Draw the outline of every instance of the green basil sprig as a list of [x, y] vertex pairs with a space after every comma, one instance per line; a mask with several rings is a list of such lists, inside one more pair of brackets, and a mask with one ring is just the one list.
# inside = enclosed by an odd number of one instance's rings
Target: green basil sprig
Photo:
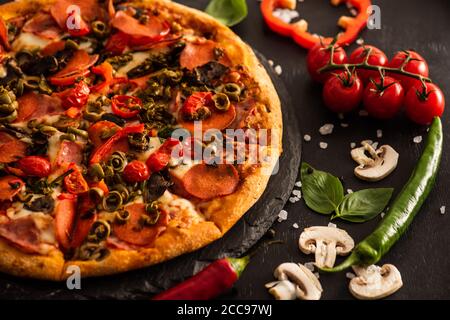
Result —
[[247, 7], [246, 0], [211, 0], [206, 9], [205, 8], [205, 12], [214, 17], [218, 20], [224, 24], [228, 26], [233, 26], [244, 20], [248, 13], [248, 9]]
[[336, 177], [326, 172], [320, 171], [315, 169], [303, 161], [301, 169], [301, 174], [303, 197], [307, 206], [311, 209], [322, 214], [330, 214], [335, 212], [331, 219], [339, 218], [347, 221], [359, 223], [367, 221], [372, 219], [382, 212], [388, 203], [393, 193], [393, 188], [378, 188], [361, 190], [344, 196], [343, 186], [340, 180]]

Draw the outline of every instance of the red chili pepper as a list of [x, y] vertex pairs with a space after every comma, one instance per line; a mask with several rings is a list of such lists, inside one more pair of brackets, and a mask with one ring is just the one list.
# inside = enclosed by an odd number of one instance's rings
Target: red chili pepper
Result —
[[78, 37], [84, 36], [90, 33], [90, 30], [88, 24], [82, 19], [81, 15], [77, 13], [75, 11], [68, 15], [68, 18], [73, 17], [73, 19], [77, 22], [79, 22], [79, 28], [69, 29], [68, 27], [68, 31], [71, 36]]
[[153, 297], [152, 300], [207, 300], [212, 299], [232, 288], [233, 284], [237, 281], [247, 265], [249, 261], [249, 257], [247, 256], [242, 258], [224, 258], [213, 262], [200, 272], [183, 282]]
[[147, 165], [151, 172], [158, 172], [165, 168], [169, 164], [174, 148], [178, 147], [177, 152], [179, 157], [183, 156], [183, 149], [180, 141], [176, 139], [172, 138], [168, 138], [159, 148], [159, 149], [150, 155], [146, 162]]
[[86, 105], [89, 97], [90, 91], [89, 87], [87, 85], [84, 81], [81, 81], [76, 84], [74, 88], [68, 89], [56, 94], [62, 99], [62, 106], [67, 109], [74, 107], [80, 109]]
[[115, 95], [111, 100], [112, 112], [117, 115], [121, 117], [126, 119], [134, 117], [138, 114], [142, 105], [142, 101], [138, 98], [133, 96], [121, 95]]
[[[334, 40], [331, 38], [321, 38], [311, 34], [303, 27], [298, 23], [286, 23], [279, 18], [273, 15], [273, 11], [278, 8], [286, 8], [295, 9], [295, 1], [281, 0], [263, 0], [261, 4], [261, 11], [265, 21], [269, 28], [283, 36], [291, 37], [298, 44], [306, 49], [310, 49], [315, 45], [321, 42], [325, 44], [331, 43]], [[358, 11], [358, 15], [355, 17], [348, 17], [344, 16], [340, 18], [338, 25], [342, 27], [345, 31], [337, 37], [336, 45], [349, 45], [357, 39], [358, 35], [365, 26], [369, 17], [368, 9], [371, 5], [371, 0], [339, 0], [333, 2], [334, 5], [338, 5], [342, 3], [346, 3], [352, 6]]]
[[17, 168], [22, 171], [25, 176], [30, 176], [37, 177], [41, 178], [49, 176], [51, 172], [51, 166], [49, 161], [45, 158], [38, 156], [28, 156], [21, 159], [17, 162]]
[[113, 69], [110, 63], [109, 63], [105, 61], [101, 64], [97, 66], [92, 67], [91, 69], [94, 74], [99, 75], [103, 77], [104, 81], [92, 87], [91, 86], [91, 91], [94, 92], [98, 93], [107, 94], [114, 79], [113, 74]]
[[209, 105], [210, 107], [213, 101], [211, 92], [196, 92], [189, 96], [185, 101], [181, 110], [182, 115], [188, 120], [201, 120], [211, 113], [208, 107]]
[[107, 140], [104, 144], [97, 148], [97, 149], [92, 156], [90, 162], [91, 164], [100, 162], [106, 154], [110, 153], [109, 152], [117, 141], [133, 133], [142, 133], [144, 130], [144, 124], [140, 124], [136, 125], [132, 125], [123, 128], [117, 132]]

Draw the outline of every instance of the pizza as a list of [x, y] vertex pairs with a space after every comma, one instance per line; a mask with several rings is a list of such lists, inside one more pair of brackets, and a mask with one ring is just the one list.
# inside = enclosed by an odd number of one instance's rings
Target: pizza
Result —
[[282, 150], [282, 123], [280, 102], [270, 78], [248, 45], [229, 29], [204, 13], [169, 1], [159, 0], [149, 1], [42, 0], [10, 2], [0, 6], [0, 271], [19, 276], [59, 281], [68, 278], [67, 267], [77, 265], [83, 277], [114, 274], [155, 264], [198, 249], [222, 237], [262, 195]]

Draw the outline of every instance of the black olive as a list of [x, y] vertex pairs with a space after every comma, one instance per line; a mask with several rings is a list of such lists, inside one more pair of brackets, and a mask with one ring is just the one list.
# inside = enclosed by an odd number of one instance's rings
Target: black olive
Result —
[[162, 175], [158, 173], [156, 174], [152, 174], [147, 183], [144, 190], [144, 199], [147, 204], [156, 200], [163, 195], [166, 190], [174, 184]]
[[51, 56], [46, 56], [44, 57], [36, 57], [29, 61], [28, 61], [21, 65], [19, 65], [24, 72], [29, 75], [37, 75], [53, 73], [57, 71], [59, 65], [58, 61], [55, 57]]
[[53, 212], [55, 206], [55, 202], [53, 198], [49, 195], [45, 195], [37, 198], [28, 203], [27, 202], [24, 206], [25, 208], [32, 211], [39, 212], [49, 213]]
[[127, 122], [123, 119], [111, 113], [106, 113], [101, 116], [101, 120], [106, 120], [114, 123], [120, 126], [124, 126], [126, 123]]

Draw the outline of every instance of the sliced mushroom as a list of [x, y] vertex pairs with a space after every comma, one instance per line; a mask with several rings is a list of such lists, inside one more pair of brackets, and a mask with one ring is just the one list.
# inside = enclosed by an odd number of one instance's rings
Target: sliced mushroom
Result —
[[351, 150], [351, 155], [354, 161], [356, 161], [359, 165], [354, 170], [355, 175], [359, 178], [366, 181], [378, 181], [388, 176], [397, 167], [399, 155], [390, 145], [382, 145], [379, 149], [375, 150], [369, 141], [362, 141], [361, 143], [362, 147], [356, 148]]
[[320, 268], [326, 267], [331, 269], [334, 265], [337, 254], [342, 256], [347, 254], [354, 248], [354, 241], [345, 230], [333, 227], [314, 226], [316, 227], [305, 228], [300, 236], [299, 241], [299, 247], [302, 252], [306, 254], [315, 253], [315, 264]]
[[350, 281], [349, 285], [349, 289], [351, 293], [355, 298], [363, 300], [372, 300], [384, 298], [394, 293], [403, 286], [401, 275], [397, 268], [391, 264], [386, 264], [381, 267], [373, 265], [367, 267], [353, 266], [353, 269], [357, 276]]
[[296, 292], [297, 294], [296, 285], [288, 280], [282, 280], [280, 281], [276, 281], [269, 283], [264, 286], [269, 289], [269, 293], [273, 295], [276, 300], [295, 300], [297, 297]]
[[280, 281], [284, 280], [288, 280], [292, 282], [295, 286], [295, 294], [298, 299], [307, 300], [319, 300], [321, 296], [323, 290], [321, 285], [318, 279], [314, 275], [311, 271], [301, 264], [291, 263], [283, 263], [276, 268], [274, 272], [274, 276]]

